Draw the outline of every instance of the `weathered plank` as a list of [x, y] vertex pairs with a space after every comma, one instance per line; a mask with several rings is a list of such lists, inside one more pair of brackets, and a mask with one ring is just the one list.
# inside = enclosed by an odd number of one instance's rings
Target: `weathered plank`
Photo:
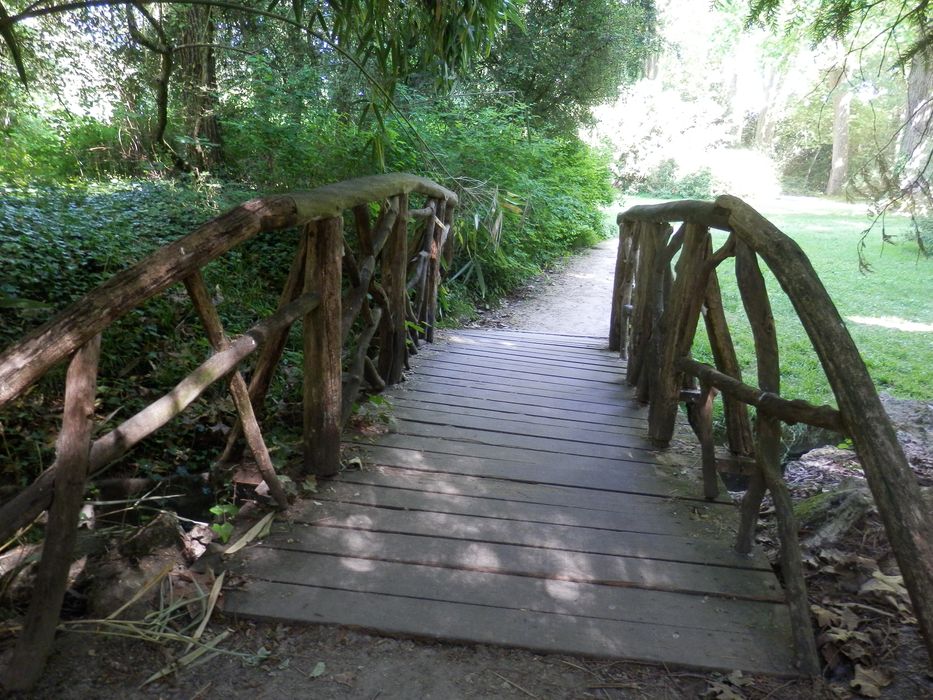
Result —
[[467, 377], [471, 380], [492, 381], [516, 387], [549, 388], [566, 392], [587, 393], [591, 390], [604, 392], [616, 396], [625, 388], [617, 378], [604, 379], [592, 378], [592, 372], [577, 372], [580, 376], [573, 376], [574, 372], [570, 369], [553, 371], [546, 369], [515, 369], [503, 367], [486, 367], [478, 365], [469, 366], [426, 358], [421, 358], [417, 365], [419, 375], [430, 376], [446, 376]]
[[[628, 464], [658, 464], [656, 454], [650, 451], [634, 448], [613, 448], [615, 457], [598, 457], [561, 452], [555, 444], [554, 450], [538, 450], [480, 442], [479, 440], [465, 441], [420, 435], [416, 431], [405, 428], [403, 432], [388, 434], [378, 438], [378, 445], [422, 450], [439, 453], [518, 461], [535, 464], [539, 466], [557, 466], [566, 469], [577, 469], [588, 466], [598, 470], [613, 465], [623, 467]], [[350, 438], [358, 444], [371, 444], [369, 438]]]
[[453, 357], [472, 356], [484, 356], [498, 358], [505, 360], [530, 359], [543, 364], [553, 364], [583, 367], [591, 367], [602, 370], [621, 370], [624, 374], [625, 363], [610, 353], [603, 351], [592, 353], [579, 353], [558, 348], [552, 349], [547, 348], [505, 347], [497, 344], [469, 343], [450, 341], [434, 348], [428, 348], [428, 352], [434, 352], [438, 355]]
[[678, 592], [550, 579], [459, 569], [309, 553], [299, 555], [270, 548], [260, 548], [250, 561], [250, 576], [268, 581], [392, 595], [503, 608], [521, 608], [529, 611], [652, 624], [678, 628], [716, 630], [738, 635], [776, 625], [786, 629], [789, 621], [784, 607], [769, 602], [715, 598], [697, 607], [695, 596]]
[[228, 593], [227, 611], [254, 616], [361, 626], [382, 632], [511, 645], [538, 650], [785, 674], [794, 673], [788, 610], [768, 561], [758, 551], [748, 558], [733, 552], [729, 540], [737, 519], [732, 503], [704, 501], [698, 484], [684, 485], [643, 438], [647, 411], [632, 405], [632, 390], [619, 384], [625, 365], [592, 342], [582, 362], [568, 339], [553, 334], [469, 333], [456, 340], [464, 351], [447, 355], [425, 347], [413, 361], [413, 378], [386, 393], [393, 407], [393, 433], [347, 436], [346, 454], [359, 453], [365, 466], [323, 484], [313, 500], [294, 507], [290, 523], [245, 554], [246, 589]]
[[[619, 433], [613, 444], [604, 444], [597, 441], [584, 441], [575, 438], [579, 433], [573, 432], [574, 437], [560, 437], [554, 438], [532, 435], [522, 432], [509, 432], [508, 426], [503, 424], [499, 430], [487, 427], [475, 428], [463, 425], [455, 425], [400, 419], [396, 421], [395, 430], [398, 434], [434, 438], [441, 438], [471, 444], [475, 443], [500, 447], [509, 447], [536, 452], [552, 452], [567, 456], [582, 456], [615, 459], [628, 459], [638, 455], [644, 458], [654, 454], [654, 449], [650, 443], [635, 435]], [[639, 454], [636, 450], [647, 454]]]
[[570, 382], [578, 382], [583, 385], [598, 384], [620, 385], [624, 380], [624, 373], [617, 368], [596, 368], [592, 366], [574, 366], [567, 364], [549, 364], [529, 363], [527, 359], [504, 360], [487, 356], [462, 355], [458, 357], [445, 356], [429, 350], [421, 355], [415, 364], [419, 369], [422, 365], [443, 368], [449, 368], [462, 372], [478, 372], [504, 377], [529, 378], [545, 377], [547, 381], [559, 382], [563, 384]]
[[581, 387], [570, 383], [562, 385], [547, 385], [533, 379], [524, 380], [511, 378], [499, 381], [495, 376], [479, 376], [475, 374], [448, 369], [425, 366], [420, 366], [418, 376], [418, 384], [425, 382], [484, 390], [490, 392], [494, 397], [508, 394], [521, 397], [528, 402], [548, 401], [555, 398], [562, 403], [570, 400], [592, 405], [599, 404], [615, 407], [624, 402], [630, 402], [634, 396], [630, 388], [622, 386], [590, 387]]
[[491, 477], [477, 477], [446, 473], [423, 473], [402, 468], [382, 466], [343, 472], [340, 482], [333, 482], [324, 488], [340, 488], [353, 489], [357, 485], [381, 486], [436, 494], [500, 499], [512, 502], [524, 502], [563, 507], [584, 508], [591, 510], [625, 513], [632, 509], [649, 508], [666, 511], [673, 519], [712, 520], [718, 524], [723, 518], [734, 519], [734, 506], [730, 503], [709, 502], [670, 496], [616, 492], [572, 486], [557, 486], [508, 480]]
[[459, 415], [494, 419], [513, 420], [538, 425], [549, 425], [606, 432], [618, 429], [626, 432], [637, 430], [640, 435], [644, 434], [646, 423], [644, 416], [636, 415], [617, 416], [559, 409], [530, 405], [422, 392], [412, 395], [403, 390], [393, 392], [391, 403], [392, 409], [405, 408], [444, 412]]
[[409, 534], [313, 527], [305, 525], [291, 528], [285, 537], [278, 537], [263, 545], [289, 551], [351, 556], [359, 558], [511, 574], [549, 579], [594, 583], [613, 586], [628, 586], [757, 600], [783, 601], [783, 592], [772, 573], [763, 569], [736, 569], [690, 563], [568, 551], [525, 546], [440, 538]]
[[585, 397], [572, 397], [557, 391], [545, 396], [540, 392], [532, 393], [494, 383], [474, 383], [468, 384], [455, 378], [439, 377], [420, 377], [416, 376], [398, 389], [403, 396], [405, 391], [489, 400], [494, 403], [502, 403], [532, 407], [545, 407], [582, 415], [593, 413], [618, 417], [623, 416], [647, 417], [647, 413], [641, 406], [631, 404], [631, 390], [625, 404], [621, 409], [616, 401], [587, 401]]
[[488, 341], [503, 343], [520, 343], [524, 345], [549, 344], [571, 348], [577, 351], [590, 349], [608, 351], [608, 344], [605, 338], [598, 336], [592, 336], [550, 333], [509, 329], [491, 331], [487, 329], [459, 329], [449, 335], [454, 336], [478, 337]]
[[415, 491], [377, 485], [344, 482], [326, 486], [315, 495], [315, 500], [377, 507], [484, 517], [601, 529], [687, 536], [704, 528], [717, 528], [728, 527], [724, 513], [707, 510], [701, 510], [701, 506], [688, 507], [681, 503], [663, 503], [656, 497], [628, 495], [624, 507], [618, 510], [595, 509], [582, 505], [571, 506], [565, 503], [541, 503], [536, 500], [537, 492], [546, 487], [526, 487], [527, 495], [512, 501], [510, 491], [502, 489], [484, 496], [443, 494], [423, 491]]
[[487, 415], [492, 412], [486, 411], [486, 415], [478, 415], [462, 410], [458, 412], [435, 407], [415, 408], [394, 402], [392, 412], [393, 417], [407, 421], [508, 433], [527, 436], [548, 437], [573, 441], [609, 445], [630, 446], [634, 444], [649, 444], [642, 439], [644, 432], [643, 426], [634, 427], [614, 426], [610, 429], [606, 427], [601, 428], [567, 421], [562, 422], [551, 419], [527, 419], [519, 415]]
[[229, 591], [226, 606], [235, 608], [238, 614], [267, 619], [281, 619], [284, 610], [290, 619], [315, 623], [343, 624], [390, 633], [470, 642], [523, 647], [542, 652], [566, 653], [569, 648], [577, 653], [606, 658], [622, 658], [650, 662], [669, 662], [672, 658], [687, 666], [788, 674], [787, 644], [777, 643], [776, 634], [764, 638], [751, 634], [735, 638], [713, 631], [664, 628], [656, 625], [601, 620], [570, 615], [550, 615], [517, 610], [368, 593], [363, 593], [259, 581], [252, 581], [247, 591]]
[[411, 511], [327, 502], [317, 506], [300, 508], [293, 515], [294, 522], [364, 531], [396, 532], [465, 540], [528, 546], [567, 551], [724, 566], [740, 569], [756, 567], [755, 561], [717, 543], [697, 537], [653, 534], [638, 531], [606, 530], [586, 527], [544, 524], [481, 516], [464, 516], [446, 513]]
[[676, 485], [645, 465], [633, 465], [630, 469], [616, 468], [608, 470], [605, 462], [594, 465], [573, 463], [573, 469], [567, 469], [568, 462], [559, 460], [554, 463], [517, 461], [503, 457], [485, 459], [469, 455], [448, 454], [404, 447], [406, 440], [399, 440], [402, 447], [356, 443], [356, 448], [368, 463], [404, 468], [426, 472], [438, 472], [483, 477], [490, 477], [522, 482], [599, 489], [616, 492], [637, 493], [672, 497], [678, 493]]

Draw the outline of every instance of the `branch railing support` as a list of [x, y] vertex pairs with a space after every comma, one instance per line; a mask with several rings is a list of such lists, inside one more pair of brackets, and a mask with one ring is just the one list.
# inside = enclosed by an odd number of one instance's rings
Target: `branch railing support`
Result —
[[[800, 672], [812, 674], [818, 671], [796, 525], [789, 494], [780, 469], [780, 422], [800, 422], [837, 429], [851, 436], [910, 596], [932, 662], [933, 658], [933, 520], [921, 497], [919, 488], [856, 347], [822, 283], [799, 246], [748, 205], [733, 196], [721, 196], [714, 202], [688, 201], [633, 207], [619, 215], [620, 235], [609, 332], [609, 346], [628, 360], [627, 379], [641, 400], [649, 403], [649, 438], [663, 447], [671, 438], [678, 400], [686, 396], [689, 420], [701, 444], [703, 463], [703, 495], [712, 499], [718, 492], [716, 469], [720, 467], [711, 438], [712, 401], [717, 390], [723, 398], [728, 448], [738, 463], [753, 455], [757, 463], [741, 506], [736, 550], [746, 554], [752, 549], [761, 500], [769, 490], [775, 506], [781, 545], [781, 563], [786, 579]], [[769, 299], [758, 263], [758, 256], [768, 265], [793, 305], [813, 345], [835, 395], [839, 409], [783, 399], [779, 393], [780, 370]], [[753, 334], [758, 368], [758, 387], [745, 385], [724, 312], [716, 269], [722, 261], [735, 255], [739, 287]], [[699, 316], [703, 317], [715, 368], [695, 361], [690, 356]], [[673, 275], [669, 263], [678, 236], [670, 236], [670, 222], [686, 223], [682, 250]], [[707, 230], [712, 228], [730, 232], [728, 242], [713, 254]], [[701, 391], [681, 391], [688, 378], [700, 382]], [[753, 435], [747, 405], [756, 406], [757, 416]]]
[[[433, 340], [442, 252], [449, 253], [456, 194], [428, 180], [405, 173], [367, 177], [322, 187], [314, 191], [252, 200], [213, 220], [121, 272], [0, 353], [0, 409], [19, 396], [61, 361], [73, 355], [66, 384], [65, 413], [55, 461], [32, 483], [0, 506], [0, 541], [5, 541], [51, 506], [43, 556], [25, 626], [14, 652], [14, 664], [0, 671], [0, 686], [6, 690], [29, 690], [41, 673], [56, 627], [86, 481], [185, 410], [213, 384], [227, 376], [237, 416], [214, 474], [216, 482], [227, 473], [223, 466], [241, 458], [243, 436], [278, 508], [286, 507], [289, 499], [277, 476], [257, 418], [295, 321], [303, 318], [303, 456], [297, 475], [331, 476], [340, 469], [340, 432], [365, 382], [377, 391], [401, 380], [409, 351], [406, 331], [410, 296], [407, 288], [409, 199], [413, 194], [425, 196], [426, 227], [422, 232], [428, 255], [422, 278], [411, 291], [421, 299], [420, 312], [428, 341]], [[90, 441], [100, 334], [124, 314], [182, 281], [207, 333], [213, 354], [167, 393], [95, 441]], [[205, 265], [260, 233], [300, 228], [299, 245], [274, 313], [232, 341], [228, 338], [201, 272]], [[259, 354], [248, 386], [238, 367], [258, 350]], [[342, 215], [351, 209], [355, 226], [346, 236]], [[351, 344], [351, 364], [344, 372], [342, 351]], [[380, 207], [375, 223], [369, 215], [374, 204]], [[342, 292], [344, 272], [350, 278], [346, 294]], [[350, 248], [352, 241], [359, 247], [358, 259]], [[373, 341], [380, 328], [380, 343]]]

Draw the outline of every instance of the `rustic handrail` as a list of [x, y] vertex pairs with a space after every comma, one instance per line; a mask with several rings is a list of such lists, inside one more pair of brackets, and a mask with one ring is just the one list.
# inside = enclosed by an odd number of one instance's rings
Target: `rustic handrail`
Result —
[[[55, 461], [32, 483], [0, 506], [0, 542], [6, 541], [53, 504], [32, 604], [10, 665], [0, 675], [0, 689], [29, 689], [44, 665], [54, 631], [68, 569], [78, 515], [86, 481], [179, 414], [216, 381], [227, 376], [238, 418], [219, 463], [235, 462], [244, 448], [250, 450], [276, 504], [284, 509], [289, 499], [275, 472], [257, 419], [293, 322], [303, 319], [303, 460], [299, 475], [331, 476], [339, 470], [340, 432], [365, 381], [377, 391], [400, 381], [409, 356], [423, 339], [433, 341], [442, 250], [449, 253], [457, 195], [426, 178], [405, 174], [388, 174], [355, 179], [299, 193], [253, 199], [214, 219], [105, 282], [0, 353], [0, 409], [19, 396], [60, 362], [72, 356], [65, 385], [65, 419], [57, 444]], [[178, 282], [183, 282], [215, 353], [171, 390], [105, 435], [90, 439], [101, 334], [120, 317]], [[236, 339], [229, 341], [201, 273], [202, 267], [258, 234], [296, 227], [301, 229], [298, 248], [275, 312]], [[238, 370], [239, 363], [259, 350], [249, 384]], [[347, 373], [342, 370], [342, 350], [352, 341], [355, 355]], [[343, 212], [351, 209], [355, 237], [344, 237]], [[424, 195], [424, 205], [409, 211], [409, 196]], [[422, 222], [411, 235], [408, 223], [415, 218]], [[409, 289], [418, 303], [412, 308]], [[353, 334], [359, 317], [362, 328]]]
[[[711, 202], [685, 201], [633, 207], [618, 215], [620, 238], [613, 292], [609, 345], [628, 359], [627, 380], [649, 406], [649, 438], [662, 447], [672, 438], [678, 403], [686, 399], [688, 418], [701, 444], [705, 497], [718, 495], [718, 468], [724, 464], [717, 460], [712, 429], [712, 402], [717, 390], [723, 396], [728, 447], [737, 459], [754, 458], [756, 467], [742, 503], [736, 550], [747, 553], [751, 549], [761, 500], [766, 490], [772, 493], [781, 541], [781, 560], [787, 586], [800, 671], [816, 674], [818, 666], [791, 500], [780, 469], [780, 422], [799, 422], [836, 429], [851, 437], [901, 571], [930, 656], [933, 662], [933, 521], [924, 504], [919, 487], [857, 349], [828, 293], [800, 246], [751, 207], [736, 197], [724, 195]], [[770, 303], [758, 263], [759, 258], [767, 264], [794, 306], [820, 360], [838, 404], [838, 409], [780, 398], [778, 353]], [[758, 371], [758, 387], [744, 384], [722, 305], [717, 274], [719, 264], [734, 256], [740, 293], [753, 333]], [[715, 367], [692, 360], [691, 350], [701, 316], [706, 327]], [[721, 249], [713, 252], [710, 227], [731, 233]], [[753, 432], [747, 406], [755, 405], [757, 416]], [[699, 391], [683, 391], [699, 382]], [[670, 222], [682, 223], [675, 233]]]

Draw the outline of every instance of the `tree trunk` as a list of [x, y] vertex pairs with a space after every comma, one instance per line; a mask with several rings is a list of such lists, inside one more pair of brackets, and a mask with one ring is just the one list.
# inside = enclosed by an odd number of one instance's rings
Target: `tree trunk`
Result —
[[933, 131], [933, 46], [914, 55], [911, 61], [908, 77], [907, 106], [902, 137], [898, 149], [899, 160], [905, 165], [904, 174], [905, 178], [911, 179], [921, 174], [925, 162], [924, 154], [928, 150], [922, 145], [929, 142], [929, 137]]
[[829, 82], [833, 97], [833, 122], [832, 159], [830, 175], [826, 188], [826, 194], [830, 196], [841, 195], [848, 176], [849, 146], [849, 123], [852, 95], [844, 81], [844, 68], [834, 68], [829, 74]]
[[186, 27], [182, 36], [182, 48], [178, 50], [187, 136], [192, 139], [192, 146], [188, 160], [199, 169], [209, 169], [222, 161], [221, 138], [219, 123], [216, 116], [217, 98], [216, 56], [213, 48], [215, 29], [210, 7], [192, 6], [186, 10]]

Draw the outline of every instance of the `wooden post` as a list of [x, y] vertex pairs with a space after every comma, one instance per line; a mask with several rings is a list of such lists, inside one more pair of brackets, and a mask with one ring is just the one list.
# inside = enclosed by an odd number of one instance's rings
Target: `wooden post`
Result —
[[700, 399], [687, 403], [687, 417], [692, 428], [701, 445], [702, 472], [704, 497], [708, 500], [714, 500], [719, 494], [719, 481], [713, 435], [713, 404], [716, 392], [709, 384], [703, 382]]
[[637, 387], [642, 368], [646, 361], [647, 345], [651, 325], [650, 306], [652, 298], [651, 289], [653, 285], [652, 277], [655, 255], [657, 249], [654, 226], [640, 221], [636, 226], [636, 235], [638, 254], [633, 275], [633, 313], [631, 325], [631, 351], [626, 370], [628, 384]]
[[373, 233], [370, 212], [370, 205], [367, 204], [358, 206], [353, 208], [353, 212], [360, 252], [362, 258], [375, 254], [373, 248]]
[[441, 273], [441, 258], [442, 240], [446, 234], [445, 227], [443, 221], [446, 217], [446, 205], [444, 200], [437, 200], [437, 219], [428, 258], [429, 262], [426, 296], [426, 340], [430, 343], [434, 343], [437, 317], [438, 295]]
[[644, 296], [642, 300], [645, 306], [642, 318], [642, 351], [637, 370], [636, 399], [643, 403], [650, 402], [654, 390], [661, 345], [661, 318], [672, 283], [672, 274], [670, 270], [670, 258], [667, 254], [669, 240], [672, 228], [666, 223], [653, 223], [647, 225], [649, 246], [642, 266], [647, 282]]
[[[716, 367], [723, 373], [741, 381], [742, 374], [723, 308], [717, 273], [713, 270], [709, 277], [705, 295], [705, 308], [703, 316], [709, 342]], [[747, 405], [732, 396], [724, 393], [723, 404], [728, 442], [731, 453], [739, 455], [750, 455], [755, 454], [750, 420]]]
[[632, 237], [633, 223], [628, 221], [622, 221], [619, 225], [618, 245], [614, 277], [609, 329], [609, 350], [618, 352], [622, 352], [621, 337], [621, 327], [624, 321], [622, 313], [623, 298], [623, 289], [627, 281], [630, 287], [631, 281], [626, 279], [628, 258], [632, 245]]
[[[418, 338], [425, 337], [429, 302], [428, 298], [432, 266], [431, 254], [436, 244], [435, 237], [439, 201], [431, 199], [426, 207], [431, 210], [432, 215], [425, 219], [422, 229], [418, 248], [415, 252], [418, 257], [416, 276], [414, 283], [414, 288], [416, 292], [414, 307], [415, 322], [425, 329], [417, 334]], [[410, 286], [406, 284], [406, 289]]]
[[[259, 470], [278, 506], [284, 510], [288, 505], [288, 497], [277, 476], [257, 421], [246, 383], [239, 371], [235, 371], [230, 381], [230, 392], [234, 402], [247, 443], [253, 455]], [[203, 279], [202, 275], [199, 271], [184, 280], [186, 288], [207, 333], [211, 345], [215, 352], [224, 352], [231, 345], [226, 337], [218, 314]]]
[[[266, 396], [274, 371], [283, 353], [291, 326], [287, 325], [275, 331], [262, 346], [250, 380], [248, 395], [255, 412], [261, 416]], [[303, 285], [306, 248], [306, 237], [300, 236], [298, 247], [277, 305], [277, 313], [286, 308], [301, 292]], [[218, 461], [218, 465], [225, 465], [238, 459], [242, 453], [239, 440], [243, 432], [239, 417], [228, 435], [224, 450]]]
[[341, 303], [342, 217], [335, 217], [307, 224], [304, 231], [308, 239], [304, 291], [318, 291], [321, 304], [305, 317], [303, 339], [304, 354], [303, 475], [331, 476], [339, 472], [340, 462], [341, 400]]
[[[781, 420], [764, 412], [756, 414], [757, 459], [760, 471], [774, 503], [781, 543], [780, 558], [792, 621], [792, 632], [795, 643], [797, 668], [810, 676], [818, 675], [820, 667], [812, 628], [807, 590], [802, 565], [802, 559], [792, 501], [781, 471]], [[736, 247], [736, 273], [740, 292], [753, 334], [758, 367], [758, 382], [762, 391], [780, 394], [780, 368], [776, 333], [766, 286], [753, 250], [740, 240]]]
[[398, 197], [398, 213], [391, 233], [383, 251], [382, 280], [388, 305], [382, 318], [380, 336], [379, 373], [390, 386], [401, 381], [407, 355], [406, 343], [407, 281], [407, 226], [408, 196], [403, 194]]
[[67, 372], [63, 420], [58, 439], [56, 461], [59, 465], [41, 558], [34, 582], [32, 597], [21, 632], [9, 663], [0, 676], [0, 689], [9, 692], [30, 690], [41, 676], [50, 653], [66, 588], [77, 536], [77, 527], [87, 478], [101, 335], [97, 334], [74, 354]]
[[366, 372], [366, 362], [368, 358], [367, 354], [374, 334], [378, 327], [382, 309], [376, 309], [372, 316], [372, 321], [360, 334], [353, 363], [344, 379], [341, 414], [341, 427], [345, 425], [351, 416], [353, 406], [359, 394], [361, 385]]
[[677, 276], [670, 297], [665, 304], [659, 324], [659, 354], [649, 410], [648, 437], [657, 445], [668, 446], [674, 431], [680, 392], [683, 384], [683, 373], [677, 369], [676, 362], [689, 353], [699, 320], [706, 282], [706, 262], [709, 245], [709, 230], [705, 227], [693, 224], [686, 224], [683, 247], [677, 266]]
[[[317, 295], [301, 296], [285, 308], [254, 326], [243, 335], [232, 342], [228, 350], [213, 355], [188, 375], [169, 392], [93, 442], [90, 452], [90, 476], [104, 468], [122, 456], [137, 444], [181, 413], [213, 383], [228, 374], [272, 334], [280, 328], [289, 326], [318, 303]], [[0, 541], [6, 541], [21, 527], [33, 520], [50, 505], [59, 473], [59, 462], [57, 460], [31, 484], [0, 506]]]

